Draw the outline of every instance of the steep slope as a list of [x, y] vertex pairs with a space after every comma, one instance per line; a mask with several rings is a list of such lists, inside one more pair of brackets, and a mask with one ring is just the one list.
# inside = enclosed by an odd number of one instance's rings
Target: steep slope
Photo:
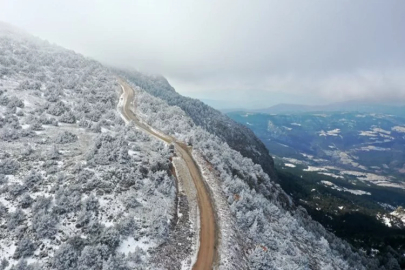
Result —
[[252, 159], [254, 163], [260, 164], [265, 172], [271, 177], [275, 179], [274, 166], [274, 162], [263, 143], [255, 136], [251, 130], [235, 122], [220, 112], [198, 100], [182, 96], [178, 94], [163, 76], [146, 75], [135, 71], [117, 71], [126, 76], [129, 80], [149, 93], [165, 101], [171, 106], [178, 106], [188, 115], [197, 126], [200, 126], [210, 133], [215, 135], [227, 142], [231, 148], [239, 152], [244, 156]]
[[[192, 141], [195, 151], [194, 155], [199, 162], [200, 167], [208, 168], [214, 180], [210, 181], [210, 188], [214, 198], [224, 197], [227, 205], [222, 205], [218, 211], [221, 236], [219, 254], [224, 254], [224, 262], [229, 258], [226, 254], [241, 252], [236, 263], [220, 264], [221, 268], [228, 269], [249, 269], [368, 269], [378, 269], [379, 261], [364, 257], [352, 251], [350, 246], [325, 230], [320, 224], [312, 221], [303, 208], [286, 207], [282, 198], [288, 198], [278, 185], [274, 184], [260, 166], [229, 147], [227, 143], [218, 137], [209, 133], [200, 127], [196, 126], [188, 115], [178, 107], [172, 107], [160, 99], [153, 97], [138, 87], [135, 102], [135, 109], [145, 122], [167, 134], [171, 134], [186, 141]], [[227, 235], [221, 215], [231, 215], [232, 233]], [[215, 199], [214, 204], [218, 208], [219, 200]], [[232, 245], [228, 245], [232, 240], [235, 245], [232, 250]], [[246, 263], [245, 267], [241, 266]]]
[[[200, 225], [199, 248], [196, 260], [193, 266], [193, 269], [212, 269], [214, 265], [214, 261], [217, 257], [216, 250], [216, 231], [217, 231], [213, 209], [210, 196], [205, 185], [201, 173], [197, 167], [196, 163], [191, 154], [190, 148], [173, 137], [155, 131], [150, 127], [145, 124], [140, 122], [138, 117], [133, 112], [130, 105], [134, 98], [134, 91], [124, 80], [119, 80], [123, 92], [122, 97], [123, 102], [121, 111], [127, 121], [133, 121], [138, 128], [166, 143], [172, 144], [174, 147], [176, 155], [185, 163], [188, 171], [175, 170], [180, 183], [182, 178], [184, 181], [193, 182], [188, 185], [194, 185], [197, 195], [198, 203], [198, 207], [200, 214]], [[188, 183], [181, 183], [182, 185], [186, 185]], [[186, 199], [190, 202], [190, 197]]]
[[[184, 224], [184, 235], [191, 236], [190, 221], [179, 217], [188, 213], [187, 203], [176, 203], [176, 189], [170, 161], [172, 154], [168, 146], [125, 124], [116, 110], [119, 88], [114, 75], [98, 63], [66, 50], [2, 26], [0, 37], [0, 244], [0, 269], [132, 269], [140, 267], [156, 269], [155, 264], [159, 262], [159, 255], [155, 251], [170, 239], [174, 221]], [[185, 251], [191, 249], [191, 240], [185, 237], [181, 243]], [[178, 260], [186, 260], [190, 252], [177, 252]]]

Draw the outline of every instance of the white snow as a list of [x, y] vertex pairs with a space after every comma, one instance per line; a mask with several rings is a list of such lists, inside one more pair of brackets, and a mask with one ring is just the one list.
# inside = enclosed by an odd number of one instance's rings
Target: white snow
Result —
[[301, 165], [299, 164], [305, 164], [305, 163], [304, 161], [292, 158], [286, 158], [285, 157], [281, 158], [285, 161], [287, 161], [289, 163]]
[[379, 128], [375, 127], [377, 128], [373, 128], [373, 131], [377, 133], [384, 133], [388, 135], [391, 134], [391, 131], [389, 131]]
[[135, 240], [135, 238], [131, 236], [123, 240], [119, 246], [118, 245], [117, 252], [127, 254], [130, 252], [135, 252], [136, 248], [138, 247], [145, 251], [152, 247], [155, 247], [155, 244], [147, 237], [143, 237], [137, 240]]
[[376, 134], [372, 131], [360, 131], [360, 134], [359, 135], [361, 136], [375, 137], [378, 135]]
[[401, 219], [400, 220], [404, 225], [405, 223], [405, 212], [403, 208], [401, 207], [400, 207], [388, 214], [382, 214], [378, 213], [377, 215], [377, 219], [383, 222], [386, 226], [391, 227], [397, 223], [392, 221], [397, 220], [395, 218]]
[[328, 186], [333, 186], [334, 184], [332, 182], [323, 180], [322, 182], [321, 180], [322, 183]]
[[287, 163], [283, 164], [287, 167], [295, 168], [296, 166], [296, 165], [289, 163]]
[[349, 189], [344, 187], [340, 187], [337, 185], [329, 181], [322, 180], [321, 183], [322, 183], [326, 186], [328, 186], [332, 188], [333, 189], [340, 191], [347, 192], [351, 193], [355, 195], [372, 195], [370, 194], [372, 193], [361, 190], [357, 190]]
[[383, 216], [382, 218], [385, 225], [389, 226], [387, 227], [392, 227], [391, 223], [391, 219], [386, 216]]
[[310, 166], [307, 167], [309, 168], [302, 170], [305, 171], [314, 171], [312, 172], [326, 171], [326, 170], [325, 168]]
[[393, 131], [395, 131], [401, 133], [405, 133], [405, 126], [395, 126], [390, 129]]
[[364, 151], [391, 151], [391, 148], [386, 148], [378, 147], [371, 145], [367, 145], [369, 146], [362, 147], [359, 149], [357, 150]]
[[392, 212], [390, 214], [399, 218], [399, 220], [400, 218], [402, 222], [405, 223], [405, 210], [404, 212], [403, 208], [399, 208]]
[[244, 254], [242, 254], [240, 250], [235, 249], [241, 239], [238, 239], [240, 233], [236, 225], [233, 220], [231, 211], [225, 195], [223, 193], [220, 181], [213, 172], [210, 171], [208, 167], [209, 166], [199, 152], [193, 150], [193, 156], [197, 163], [204, 177], [204, 179], [210, 188], [213, 194], [214, 204], [217, 207], [218, 219], [217, 223], [220, 229], [220, 236], [219, 240], [218, 251], [221, 257], [221, 264], [218, 269], [232, 269], [236, 258], [241, 264], [241, 269], [246, 269], [247, 265], [243, 267], [243, 260]]
[[340, 129], [333, 129], [335, 130], [331, 130], [324, 132], [326, 131], [322, 130], [319, 132], [319, 136], [338, 136], [340, 133]]

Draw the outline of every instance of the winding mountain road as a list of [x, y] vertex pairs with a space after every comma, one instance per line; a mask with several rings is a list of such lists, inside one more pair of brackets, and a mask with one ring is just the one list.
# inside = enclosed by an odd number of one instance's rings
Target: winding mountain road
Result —
[[197, 192], [198, 204], [200, 215], [200, 227], [199, 248], [196, 261], [192, 268], [195, 270], [213, 269], [215, 261], [218, 258], [216, 250], [217, 245], [216, 236], [217, 229], [215, 219], [214, 211], [210, 196], [200, 171], [191, 153], [191, 148], [185, 144], [177, 141], [174, 137], [155, 131], [150, 127], [139, 120], [131, 109], [131, 101], [133, 101], [135, 93], [131, 86], [122, 79], [117, 79], [122, 89], [122, 93], [120, 102], [121, 108], [121, 112], [128, 121], [132, 121], [141, 129], [153, 136], [170, 144], [174, 145], [177, 155], [184, 160], [194, 183]]

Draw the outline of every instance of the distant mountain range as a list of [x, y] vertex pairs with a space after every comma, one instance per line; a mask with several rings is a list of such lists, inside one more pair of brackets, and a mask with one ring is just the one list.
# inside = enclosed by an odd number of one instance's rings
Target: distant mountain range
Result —
[[306, 112], [331, 112], [335, 111], [352, 112], [354, 111], [366, 113], [378, 113], [391, 114], [405, 117], [405, 104], [396, 104], [392, 105], [372, 103], [361, 101], [350, 101], [348, 102], [343, 102], [333, 103], [325, 105], [312, 105], [292, 104], [288, 104], [284, 103], [275, 105], [267, 108], [258, 109], [254, 110], [244, 109], [222, 109], [221, 111], [225, 113], [236, 111], [240, 111], [260, 113], [273, 114], [303, 113]]

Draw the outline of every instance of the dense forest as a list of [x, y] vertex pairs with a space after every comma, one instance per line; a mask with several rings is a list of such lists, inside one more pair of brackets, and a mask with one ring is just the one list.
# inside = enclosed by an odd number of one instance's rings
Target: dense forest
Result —
[[[295, 203], [305, 208], [312, 218], [339, 237], [346, 240], [357, 249], [363, 251], [368, 255], [378, 258], [382, 262], [387, 261], [392, 257], [398, 260], [401, 267], [405, 268], [405, 260], [402, 255], [405, 251], [404, 247], [405, 239], [405, 231], [400, 220], [398, 226], [389, 227], [376, 218], [376, 214], [388, 212], [381, 205], [371, 200], [365, 196], [359, 196], [350, 193], [332, 189], [319, 184], [319, 180], [327, 178], [324, 176], [320, 176], [315, 173], [308, 172], [301, 177], [303, 175], [298, 176], [296, 171], [286, 169], [278, 168], [277, 173], [279, 177], [278, 181], [283, 189], [294, 198]], [[392, 202], [390, 201], [404, 200], [402, 192], [394, 190], [388, 194], [382, 188], [380, 197], [381, 201]], [[374, 194], [377, 189], [373, 189]]]

